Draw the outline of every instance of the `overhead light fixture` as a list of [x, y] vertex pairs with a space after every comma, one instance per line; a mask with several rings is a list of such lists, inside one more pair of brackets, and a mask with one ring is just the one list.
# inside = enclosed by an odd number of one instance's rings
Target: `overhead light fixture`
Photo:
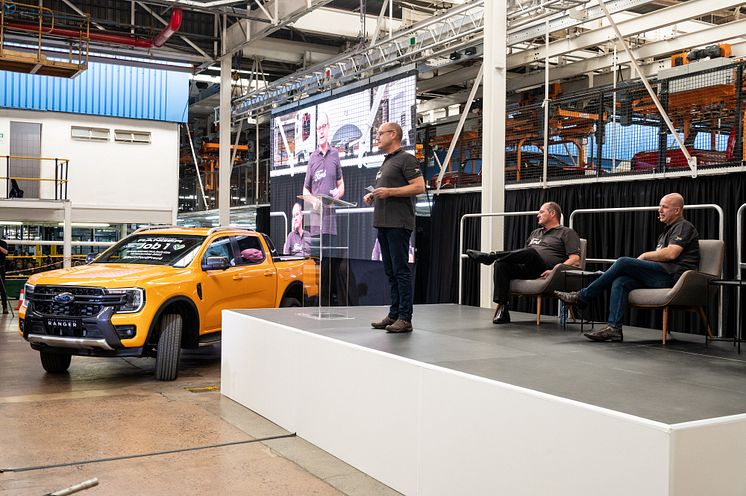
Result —
[[23, 222], [17, 221], [0, 221], [0, 225], [9, 225], [18, 226], [23, 225]]
[[475, 55], [477, 52], [477, 48], [475, 47], [469, 47], [464, 50], [464, 54], [468, 56]]
[[461, 53], [454, 51], [449, 55], [449, 59], [452, 60], [460, 60], [461, 56]]

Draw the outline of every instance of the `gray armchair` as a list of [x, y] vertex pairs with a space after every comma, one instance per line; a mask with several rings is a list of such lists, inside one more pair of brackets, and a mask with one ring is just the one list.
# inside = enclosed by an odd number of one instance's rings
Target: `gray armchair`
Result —
[[546, 278], [541, 278], [530, 280], [515, 280], [511, 281], [510, 289], [513, 295], [535, 297], [537, 301], [536, 325], [540, 325], [541, 321], [541, 315], [542, 297], [546, 296], [553, 297], [554, 290], [561, 291], [567, 291], [580, 288], [571, 288], [567, 287], [568, 279], [561, 273], [566, 270], [570, 270], [585, 269], [586, 260], [587, 240], [581, 237], [580, 242], [581, 253], [580, 254], [580, 266], [576, 267], [558, 264], [553, 268]]
[[663, 308], [662, 343], [665, 344], [669, 330], [669, 313], [672, 308], [691, 310], [696, 310], [705, 324], [708, 336], [712, 337], [712, 331], [705, 310], [707, 302], [708, 287], [708, 281], [720, 277], [722, 272], [724, 252], [724, 242], [720, 240], [699, 240], [700, 258], [699, 270], [688, 270], [683, 274], [672, 288], [656, 289], [637, 289], [629, 292], [629, 305], [642, 308]]

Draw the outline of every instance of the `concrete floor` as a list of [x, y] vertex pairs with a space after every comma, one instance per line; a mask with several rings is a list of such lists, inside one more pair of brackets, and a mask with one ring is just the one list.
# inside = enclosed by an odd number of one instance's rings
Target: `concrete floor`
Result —
[[[0, 495], [42, 495], [94, 478], [99, 480], [98, 486], [79, 493], [94, 495], [222, 494], [281, 495], [394, 495], [398, 493], [220, 394], [220, 346], [184, 353], [179, 379], [173, 382], [158, 382], [153, 379], [154, 359], [106, 359], [74, 356], [69, 374], [58, 376], [47, 375], [41, 366], [38, 355], [17, 333], [17, 319], [3, 315], [0, 322]], [[274, 436], [291, 436], [259, 442], [255, 440]]]

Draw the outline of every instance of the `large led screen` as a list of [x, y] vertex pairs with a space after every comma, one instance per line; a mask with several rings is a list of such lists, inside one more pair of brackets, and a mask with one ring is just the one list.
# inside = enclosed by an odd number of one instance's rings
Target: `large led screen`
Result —
[[[416, 114], [416, 76], [408, 76], [396, 80], [381, 82], [341, 94], [305, 103], [301, 101], [291, 109], [286, 109], [273, 115], [271, 125], [271, 163], [270, 178], [271, 236], [279, 252], [297, 255], [312, 255], [314, 243], [322, 234], [332, 236], [333, 245], [348, 244], [346, 248], [349, 257], [359, 259], [378, 259], [380, 255], [376, 244], [376, 231], [372, 226], [372, 211], [361, 202], [367, 187], [375, 184], [376, 172], [385, 158], [376, 146], [377, 127], [386, 122], [397, 122], [403, 129], [402, 149], [414, 154]], [[358, 204], [355, 208], [335, 210], [331, 215], [323, 213], [323, 221], [312, 205], [296, 198], [307, 193], [321, 194]]]

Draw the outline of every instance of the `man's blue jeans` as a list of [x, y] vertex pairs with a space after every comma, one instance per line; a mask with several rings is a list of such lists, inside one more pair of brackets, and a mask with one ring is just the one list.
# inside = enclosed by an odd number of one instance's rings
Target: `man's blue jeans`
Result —
[[580, 291], [580, 295], [583, 300], [589, 300], [600, 296], [604, 290], [611, 288], [608, 319], [608, 325], [615, 328], [622, 328], [624, 315], [628, 303], [628, 295], [631, 290], [643, 288], [672, 288], [675, 282], [674, 276], [666, 271], [660, 263], [628, 257], [621, 257], [601, 276], [588, 286]]
[[411, 272], [408, 262], [410, 230], [402, 228], [377, 228], [378, 236], [385, 273], [389, 281], [391, 293], [391, 304], [389, 312], [389, 318], [412, 321], [413, 303]]

